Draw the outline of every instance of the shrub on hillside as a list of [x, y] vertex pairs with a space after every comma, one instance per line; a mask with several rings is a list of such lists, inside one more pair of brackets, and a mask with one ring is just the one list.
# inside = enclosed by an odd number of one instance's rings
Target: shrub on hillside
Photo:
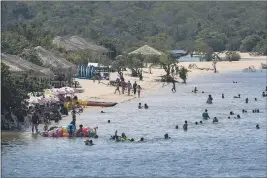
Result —
[[239, 61], [241, 57], [239, 53], [230, 51], [231, 52], [227, 52], [225, 58], [227, 61]]

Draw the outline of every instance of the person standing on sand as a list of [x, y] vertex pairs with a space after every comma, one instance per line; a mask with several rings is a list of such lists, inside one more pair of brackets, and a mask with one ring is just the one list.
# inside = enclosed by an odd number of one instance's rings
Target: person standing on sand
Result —
[[137, 85], [136, 80], [133, 85], [133, 90], [135, 96], [136, 94]]
[[123, 81], [125, 80], [121, 81], [122, 89], [122, 93], [123, 95], [126, 88], [126, 84], [127, 85], [125, 81]]
[[117, 90], [118, 91], [120, 95], [120, 89], [119, 91], [120, 83], [118, 81], [116, 84], [116, 89], [114, 94], [116, 94]]
[[140, 98], [140, 94], [141, 90], [142, 89], [140, 85], [137, 86], [138, 98]]
[[31, 122], [32, 122], [32, 133], [34, 133], [34, 127], [35, 129], [37, 134], [38, 130], [39, 120], [39, 117], [38, 117], [36, 112], [33, 113], [35, 114], [33, 114]]
[[130, 81], [128, 81], [127, 86], [128, 92], [128, 96], [130, 96], [130, 92], [132, 87], [132, 85]]
[[172, 84], [173, 82], [173, 86], [172, 89], [171, 89], [174, 94], [176, 91], [175, 80], [173, 78]]

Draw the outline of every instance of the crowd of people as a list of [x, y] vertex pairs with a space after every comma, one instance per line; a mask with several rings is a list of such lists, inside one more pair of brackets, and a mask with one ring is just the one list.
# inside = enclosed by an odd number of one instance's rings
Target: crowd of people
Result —
[[[140, 98], [141, 91], [142, 89], [140, 85], [138, 85], [136, 81], [132, 84], [130, 81], [126, 82], [123, 76], [123, 74], [121, 74], [119, 79], [118, 77], [116, 80], [116, 88], [114, 93], [115, 95], [118, 91], [119, 94], [125, 94], [125, 92], [130, 96], [132, 91], [133, 95], [136, 95], [137, 92], [138, 98]], [[120, 89], [121, 87], [121, 91]]]

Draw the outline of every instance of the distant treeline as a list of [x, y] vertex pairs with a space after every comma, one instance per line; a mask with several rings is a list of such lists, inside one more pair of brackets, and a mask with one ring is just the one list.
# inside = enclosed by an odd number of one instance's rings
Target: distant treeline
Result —
[[112, 50], [113, 57], [117, 54], [131, 51], [145, 44], [152, 46], [159, 50], [182, 49], [189, 51], [222, 51], [224, 50], [250, 52], [255, 52], [267, 55], [267, 2], [159, 2], [50, 2], [39, 2], [2, 2], [2, 52], [13, 54], [18, 54], [25, 48], [38, 45], [48, 48], [54, 48], [51, 44], [53, 38], [57, 35], [61, 36], [70, 35], [77, 35], [86, 39], [91, 40]]

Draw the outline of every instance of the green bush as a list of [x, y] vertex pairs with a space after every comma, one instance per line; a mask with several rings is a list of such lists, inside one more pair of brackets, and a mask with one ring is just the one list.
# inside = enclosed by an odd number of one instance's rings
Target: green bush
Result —
[[183, 81], [183, 83], [186, 83], [188, 70], [186, 68], [182, 67], [179, 71], [179, 75], [180, 77]]
[[228, 61], [239, 61], [241, 57], [239, 53], [235, 52], [227, 52], [226, 55], [225, 59]]

